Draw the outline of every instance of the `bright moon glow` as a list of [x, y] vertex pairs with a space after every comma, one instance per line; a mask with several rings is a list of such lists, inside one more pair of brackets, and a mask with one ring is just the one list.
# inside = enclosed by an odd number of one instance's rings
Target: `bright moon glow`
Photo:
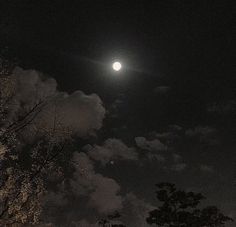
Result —
[[114, 62], [112, 66], [115, 71], [119, 71], [120, 70], [122, 66], [120, 62]]

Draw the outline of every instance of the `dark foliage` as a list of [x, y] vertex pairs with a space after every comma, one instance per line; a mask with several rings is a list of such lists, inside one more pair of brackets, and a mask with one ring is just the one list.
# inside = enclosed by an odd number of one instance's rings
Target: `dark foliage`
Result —
[[176, 189], [175, 185], [170, 183], [162, 183], [155, 185], [159, 188], [156, 192], [156, 196], [158, 200], [162, 203], [158, 208], [153, 210], [149, 212], [149, 216], [146, 220], [148, 224], [156, 224], [157, 226], [164, 227], [214, 227], [225, 226], [225, 223], [229, 221], [233, 221], [232, 219], [222, 214], [218, 208], [214, 206], [209, 206], [203, 209], [197, 208], [204, 196], [200, 193], [188, 192], [181, 190]]

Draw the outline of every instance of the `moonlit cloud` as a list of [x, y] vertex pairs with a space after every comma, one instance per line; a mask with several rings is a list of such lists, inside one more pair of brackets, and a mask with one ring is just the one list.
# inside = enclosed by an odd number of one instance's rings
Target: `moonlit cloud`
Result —
[[84, 153], [75, 153], [73, 160], [74, 165], [76, 169], [72, 181], [71, 179], [71, 184], [73, 188], [73, 192], [78, 196], [89, 196], [88, 206], [92, 207], [96, 209], [98, 213], [107, 214], [116, 210], [120, 210], [122, 207], [122, 198], [119, 194], [120, 190], [120, 187], [117, 182], [113, 179], [106, 177], [101, 174], [95, 172], [94, 167], [93, 161]]
[[167, 150], [167, 146], [164, 145], [159, 139], [149, 140], [148, 140], [144, 137], [136, 137], [135, 140], [136, 143], [138, 147], [139, 147], [146, 150], [153, 151], [163, 151]]
[[15, 94], [12, 100], [12, 115], [14, 119], [14, 113], [19, 111], [27, 113], [29, 111], [38, 103], [43, 102], [37, 110], [39, 110], [37, 115], [30, 124], [25, 133], [27, 133], [26, 137], [30, 138], [40, 133], [47, 134], [53, 133], [54, 136], [66, 136], [66, 134], [76, 134], [79, 136], [86, 136], [93, 133], [96, 130], [101, 128], [105, 114], [105, 110], [101, 100], [97, 94], [86, 95], [81, 91], [76, 91], [71, 94], [64, 92], [57, 91], [57, 84], [55, 79], [47, 77], [41, 73], [35, 70], [24, 70], [18, 67], [13, 71], [12, 77], [15, 84]]
[[138, 160], [138, 155], [134, 148], [130, 147], [129, 147], [120, 140], [115, 138], [111, 138], [106, 140], [102, 146], [97, 145], [91, 146], [86, 146], [85, 149], [87, 150], [88, 154], [92, 159], [100, 162], [104, 165], [108, 163], [113, 160]]
[[[99, 97], [95, 94], [90, 95], [86, 95], [80, 91], [76, 91], [70, 95], [66, 93], [61, 93], [51, 100], [47, 106], [43, 110], [39, 115], [38, 119], [34, 122], [36, 127], [41, 127], [43, 130], [48, 131], [53, 130], [55, 126], [58, 132], [59, 131], [64, 129], [69, 131], [80, 136], [84, 136], [93, 133], [94, 130], [101, 128], [103, 119], [105, 114], [105, 110]], [[54, 123], [56, 119], [56, 127]]]
[[89, 205], [90, 206], [94, 207], [99, 213], [103, 213], [107, 214], [114, 211], [119, 210], [122, 208], [122, 197], [118, 194], [120, 190], [120, 186], [116, 183], [116, 181], [110, 178], [105, 177], [99, 174], [95, 174], [93, 178], [93, 183], [95, 187], [94, 191], [90, 194]]
[[[207, 198], [203, 205], [215, 205], [225, 214], [234, 217], [235, 221], [225, 226], [235, 227], [236, 215], [235, 127], [236, 123], [235, 73], [232, 69], [232, 15], [233, 9], [227, 1], [212, 1], [208, 4], [196, 4], [189, 1], [144, 1], [140, 4], [129, 1], [63, 1], [19, 1], [1, 1], [0, 16], [0, 168], [0, 191], [13, 197], [11, 191], [19, 192], [12, 182], [20, 181], [22, 196], [17, 196], [17, 202], [23, 204], [20, 209], [13, 203], [7, 204], [11, 199], [0, 199], [0, 215], [5, 219], [16, 218], [23, 222], [28, 220], [27, 214], [32, 214], [32, 209], [42, 203], [42, 213], [39, 218], [40, 222], [35, 226], [29, 223], [21, 224], [26, 227], [119, 227], [120, 223], [127, 227], [153, 227], [158, 225], [147, 225], [148, 212], [164, 204], [158, 199], [156, 184], [163, 182], [174, 183], [179, 190], [199, 192]], [[39, 193], [26, 182], [33, 180], [44, 190], [40, 201], [31, 201], [29, 196]], [[110, 224], [99, 224], [99, 221], [107, 219]], [[12, 176], [10, 172], [18, 172], [16, 176]], [[0, 216], [0, 227], [4, 224]]]
[[54, 95], [58, 92], [57, 89], [57, 83], [55, 79], [53, 78], [48, 77], [39, 72], [35, 70], [25, 70], [19, 67], [16, 67], [13, 71], [12, 75], [11, 76], [15, 84], [15, 89], [14, 104], [18, 104], [18, 107], [30, 108], [32, 107], [39, 102], [46, 99], [48, 97], [50, 97]]

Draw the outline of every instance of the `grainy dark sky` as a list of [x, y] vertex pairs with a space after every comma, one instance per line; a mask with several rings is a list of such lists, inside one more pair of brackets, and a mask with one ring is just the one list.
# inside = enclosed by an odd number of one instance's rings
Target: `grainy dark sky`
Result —
[[[49, 1], [3, 0], [0, 4], [1, 32], [0, 43], [1, 47], [9, 46], [9, 55], [17, 58], [21, 67], [36, 69], [55, 78], [60, 89], [69, 92], [79, 89], [89, 94], [96, 93], [103, 101], [107, 114], [102, 127], [97, 136], [96, 143], [102, 145], [108, 138], [116, 138], [131, 146], [135, 146], [142, 150], [144, 145], [139, 145], [137, 137], [142, 137], [148, 144], [150, 153], [155, 151], [157, 144], [151, 143], [157, 139], [168, 147], [168, 152], [159, 155], [166, 161], [153, 159], [149, 157], [135, 163], [127, 161], [101, 167], [97, 170], [116, 180], [124, 192], [130, 192], [151, 203], [154, 197], [154, 183], [161, 181], [171, 181], [184, 188], [201, 191], [209, 198], [209, 202], [219, 205], [228, 214], [235, 215], [235, 189], [233, 185], [235, 165], [235, 113], [236, 109], [235, 86], [236, 82], [233, 73], [232, 28], [233, 8], [229, 1], [174, 1], [168, 0], [158, 1]], [[118, 59], [125, 64], [124, 70], [117, 75], [110, 69], [113, 59]]]

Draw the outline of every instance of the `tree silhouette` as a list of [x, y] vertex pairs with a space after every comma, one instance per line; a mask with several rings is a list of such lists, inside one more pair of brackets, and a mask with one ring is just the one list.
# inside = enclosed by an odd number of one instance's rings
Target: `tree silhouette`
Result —
[[126, 227], [126, 226], [122, 224], [116, 224], [111, 222], [115, 219], [117, 219], [121, 217], [121, 216], [119, 212], [115, 211], [114, 213], [107, 215], [107, 218], [104, 218], [98, 221], [98, 225], [102, 227]]
[[205, 208], [201, 209], [197, 208], [204, 196], [200, 193], [186, 192], [181, 190], [177, 190], [174, 184], [168, 183], [161, 183], [155, 185], [159, 188], [156, 192], [156, 196], [159, 201], [162, 202], [161, 206], [149, 212], [149, 216], [146, 220], [148, 224], [155, 224], [160, 227], [216, 227], [225, 226], [225, 223], [229, 221], [233, 221], [232, 219], [222, 214], [218, 208], [214, 206], [209, 206]]
[[49, 172], [57, 174], [59, 176], [63, 177], [62, 166], [65, 167], [69, 156], [65, 148], [68, 143], [71, 142], [72, 134], [71, 130], [63, 126], [56, 116], [56, 109], [53, 114], [52, 123], [53, 127], [48, 130], [42, 126], [35, 128], [37, 132], [42, 131], [41, 135], [35, 137], [32, 141], [25, 143], [22, 134], [23, 130], [30, 132], [29, 127], [32, 127], [33, 121], [37, 119], [38, 115], [47, 104], [52, 97], [39, 98], [29, 105], [22, 105], [14, 111], [14, 117], [11, 116], [14, 99], [17, 95], [17, 85], [15, 80], [12, 75], [15, 65], [6, 59], [2, 57], [0, 52], [0, 177], [0, 226], [19, 224], [26, 226], [28, 224], [38, 224], [43, 207], [42, 196], [46, 191], [47, 177]]

